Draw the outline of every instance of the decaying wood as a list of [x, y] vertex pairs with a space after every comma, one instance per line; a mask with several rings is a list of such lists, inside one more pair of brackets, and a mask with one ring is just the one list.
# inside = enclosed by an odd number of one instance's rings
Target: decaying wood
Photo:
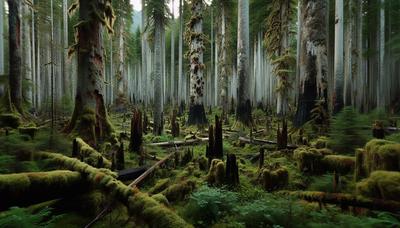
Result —
[[[0, 210], [5, 210], [12, 206], [26, 206], [54, 199], [79, 195], [89, 190], [88, 186], [79, 172], [63, 170], [58, 170], [56, 171], [23, 173], [5, 174], [0, 175]], [[45, 190], [45, 195], [43, 191], [43, 190]]]
[[382, 211], [394, 212], [396, 213], [400, 211], [400, 202], [396, 201], [378, 199], [366, 198], [349, 194], [339, 193], [329, 193], [314, 191], [280, 191], [279, 194], [288, 195], [296, 197], [307, 201], [327, 203], [330, 204], [334, 204], [342, 206], [350, 206]]
[[[239, 141], [245, 143], [247, 143], [257, 145], [266, 145], [264, 144], [276, 145], [277, 143], [278, 142], [268, 140], [258, 139], [251, 139], [243, 137], [239, 137]], [[292, 145], [288, 144], [287, 147], [287, 149], [295, 149], [299, 146], [295, 145]]]
[[208, 138], [195, 138], [197, 139], [182, 140], [166, 142], [162, 142], [154, 143], [147, 144], [147, 146], [155, 146], [166, 147], [183, 146], [194, 145], [208, 142]]

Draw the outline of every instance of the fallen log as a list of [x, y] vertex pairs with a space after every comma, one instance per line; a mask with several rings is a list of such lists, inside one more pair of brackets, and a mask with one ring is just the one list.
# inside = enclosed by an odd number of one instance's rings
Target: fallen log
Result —
[[40, 172], [32, 172], [0, 175], [0, 210], [5, 210], [12, 206], [26, 206], [50, 200], [72, 196], [83, 193], [89, 190], [88, 186], [79, 172], [63, 170], [56, 170], [58, 171]]
[[73, 144], [72, 156], [75, 157], [75, 156], [81, 158], [85, 162], [89, 164], [90, 165], [101, 168], [101, 167], [110, 168], [112, 164], [111, 161], [104, 157], [101, 153], [97, 151], [88, 144], [83, 140], [81, 138], [78, 138], [74, 139]]
[[141, 175], [148, 169], [148, 166], [140, 166], [142, 167], [132, 168], [126, 169], [118, 171], [118, 175], [117, 179], [123, 181], [125, 181], [135, 179], [139, 177]]
[[[247, 143], [257, 145], [263, 145], [267, 144], [272, 145], [277, 145], [277, 142], [268, 140], [258, 139], [252, 139], [246, 138], [241, 136], [240, 138], [239, 136], [239, 141], [244, 142], [242, 143]], [[288, 144], [287, 147], [287, 149], [295, 149], [299, 147], [296, 145], [292, 145]]]
[[174, 141], [164, 142], [152, 143], [146, 145], [148, 146], [154, 146], [167, 147], [184, 146], [194, 145], [203, 143], [208, 142], [208, 138], [195, 138], [197, 139], [182, 140]]
[[79, 172], [84, 176], [86, 181], [99, 188], [113, 195], [115, 199], [119, 200], [127, 206], [130, 214], [141, 218], [151, 227], [166, 227], [177, 228], [181, 227], [184, 228], [193, 226], [188, 224], [178, 215], [174, 212], [146, 194], [141, 192], [136, 188], [128, 187], [119, 180], [115, 179], [116, 174], [107, 169], [98, 169], [91, 166], [74, 158], [70, 158], [60, 154], [44, 152], [38, 152], [34, 154], [35, 158], [46, 158], [57, 164]]
[[396, 201], [379, 199], [373, 198], [366, 198], [364, 197], [341, 193], [329, 193], [314, 191], [279, 191], [278, 194], [291, 196], [308, 201], [340, 205], [341, 206], [350, 206], [370, 209], [371, 210], [385, 211], [389, 212], [398, 213], [400, 210], [400, 202]]

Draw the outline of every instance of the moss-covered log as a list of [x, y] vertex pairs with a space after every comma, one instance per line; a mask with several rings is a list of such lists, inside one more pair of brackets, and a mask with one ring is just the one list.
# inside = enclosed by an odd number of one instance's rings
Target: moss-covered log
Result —
[[58, 170], [56, 171], [9, 174], [0, 175], [0, 210], [4, 210], [12, 206], [25, 206], [50, 200], [60, 198], [77, 195], [89, 190], [89, 186], [80, 173], [75, 171]]
[[34, 153], [37, 158], [46, 158], [61, 166], [81, 173], [89, 183], [107, 193], [111, 194], [127, 206], [131, 215], [135, 216], [139, 219], [143, 219], [150, 227], [162, 227], [181, 228], [191, 227], [191, 225], [187, 224], [184, 220], [175, 213], [146, 194], [140, 192], [137, 188], [133, 188], [124, 184], [116, 179], [115, 180], [116, 174], [107, 169], [98, 169], [93, 167], [74, 158], [70, 158], [59, 154], [43, 152]]
[[279, 167], [275, 169], [266, 168], [261, 171], [262, 179], [262, 184], [265, 190], [270, 191], [271, 191], [284, 187], [288, 184], [289, 178], [289, 173], [286, 167]]
[[400, 172], [388, 171], [373, 171], [369, 177], [356, 184], [357, 193], [366, 197], [370, 197], [382, 199], [387, 200], [393, 200], [400, 201]]
[[101, 168], [111, 168], [112, 164], [111, 161], [106, 158], [100, 153], [93, 148], [80, 138], [75, 138], [77, 139], [74, 139], [73, 147], [76, 146], [77, 152], [73, 152], [73, 154], [78, 154], [78, 155], [82, 160], [90, 165]]
[[366, 144], [365, 149], [356, 151], [356, 165], [357, 163], [356, 171], [357, 169], [356, 175], [357, 179], [364, 177], [368, 177], [370, 173], [376, 170], [400, 171], [400, 144], [395, 142], [379, 139], [373, 139]]
[[0, 128], [7, 127], [14, 128], [18, 128], [21, 124], [21, 119], [18, 115], [11, 113], [7, 113], [3, 114], [0, 114]]
[[340, 174], [345, 174], [349, 173], [353, 171], [355, 166], [355, 157], [350, 156], [338, 155], [327, 155], [322, 158], [321, 162], [324, 169], [325, 170], [331, 171]]
[[314, 191], [280, 191], [279, 194], [287, 195], [308, 201], [339, 205], [344, 207], [349, 206], [364, 208], [375, 210], [392, 212], [396, 213], [400, 211], [400, 202], [396, 201], [378, 199], [374, 198], [366, 198], [361, 196], [357, 196], [349, 194], [337, 193], [329, 193]]

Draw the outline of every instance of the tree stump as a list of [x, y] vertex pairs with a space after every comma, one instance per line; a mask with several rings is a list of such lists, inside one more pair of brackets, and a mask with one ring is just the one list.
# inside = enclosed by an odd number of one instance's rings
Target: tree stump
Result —
[[259, 169], [262, 169], [264, 165], [264, 148], [260, 148], [259, 164]]
[[377, 120], [376, 119], [373, 125], [372, 130], [373, 137], [379, 139], [383, 139], [385, 134], [384, 129], [383, 121]]
[[80, 154], [79, 152], [78, 143], [76, 139], [77, 138], [73, 139], [72, 155], [70, 156], [77, 158], [78, 158]]
[[116, 166], [117, 170], [123, 170], [125, 167], [124, 150], [124, 145], [122, 141], [121, 141], [120, 145], [117, 151], [116, 158]]
[[209, 165], [214, 158], [222, 159], [223, 157], [223, 145], [222, 124], [222, 120], [220, 120], [218, 116], [215, 116], [215, 129], [212, 124], [209, 127], [209, 132], [208, 130], [209, 138], [208, 145], [206, 149], [206, 157], [209, 159]]
[[287, 148], [287, 123], [285, 119], [283, 117], [282, 122], [282, 129], [279, 125], [277, 131], [277, 145], [278, 149], [283, 149]]
[[143, 140], [143, 130], [142, 115], [140, 111], [136, 109], [133, 112], [133, 114], [131, 122], [131, 132], [129, 149], [131, 152], [135, 152], [139, 154], [141, 153]]
[[233, 186], [237, 186], [239, 183], [239, 173], [237, 161], [236, 156], [233, 154], [229, 154], [227, 155], [226, 170], [226, 180], [229, 185]]
[[148, 129], [148, 118], [146, 112], [144, 112], [143, 115], [143, 121], [142, 126], [143, 134], [146, 134]]
[[178, 137], [180, 133], [179, 122], [176, 121], [177, 113], [178, 112], [174, 109], [172, 113], [171, 120], [171, 133], [173, 137]]

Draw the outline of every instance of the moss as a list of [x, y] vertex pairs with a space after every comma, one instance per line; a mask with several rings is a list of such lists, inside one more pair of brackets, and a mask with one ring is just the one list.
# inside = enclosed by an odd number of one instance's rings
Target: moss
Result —
[[378, 198], [388, 200], [393, 200], [400, 201], [400, 172], [386, 171], [374, 171], [368, 178], [356, 184], [357, 193], [367, 197]]
[[32, 138], [30, 139], [34, 139], [35, 136], [38, 130], [38, 128], [36, 127], [19, 127], [18, 129], [20, 134], [27, 135], [28, 135]]
[[198, 166], [200, 170], [204, 171], [208, 169], [208, 160], [205, 156], [201, 156], [197, 158], [197, 160]]
[[311, 142], [311, 146], [316, 148], [318, 149], [327, 148], [328, 144], [328, 138], [326, 136], [322, 136], [316, 139]]
[[77, 144], [78, 142], [79, 153], [83, 158], [85, 162], [93, 166], [97, 166], [99, 164], [98, 162], [99, 158], [102, 158], [102, 161], [103, 167], [110, 168], [111, 168], [111, 162], [100, 153], [93, 148], [85, 142], [80, 138], [76, 138]]
[[355, 157], [340, 155], [326, 155], [321, 161], [323, 166], [325, 170], [334, 171], [341, 174], [346, 174], [353, 171], [355, 166]]
[[11, 113], [7, 113], [5, 114], [0, 114], [0, 128], [6, 127], [15, 128], [15, 129], [19, 127], [21, 124], [21, 118], [16, 114]]
[[171, 202], [182, 200], [195, 189], [196, 184], [194, 181], [190, 180], [184, 180], [184, 181], [172, 185], [163, 191], [162, 194], [166, 196], [167, 199]]
[[294, 151], [294, 155], [293, 156], [294, 158], [297, 162], [298, 167], [300, 171], [305, 172], [317, 173], [321, 171], [321, 166], [320, 162], [324, 155], [319, 151], [317, 149], [306, 147], [300, 147]]
[[267, 168], [262, 170], [262, 184], [265, 190], [271, 191], [274, 190], [284, 187], [288, 184], [289, 177], [289, 173], [286, 167], [280, 167], [274, 170]]
[[148, 196], [146, 193], [136, 192], [133, 196], [129, 197], [128, 204], [129, 212], [136, 215], [140, 216], [139, 218], [143, 219], [151, 227], [158, 227], [163, 228], [167, 227], [176, 228], [180, 228], [193, 227], [188, 224], [180, 217], [167, 208], [163, 205], [159, 204], [156, 200]]
[[400, 144], [390, 141], [378, 139], [373, 139], [367, 143], [364, 150], [358, 150], [356, 158], [357, 158], [357, 170], [358, 174], [357, 178], [363, 177], [367, 177], [370, 173], [376, 170], [400, 171]]
[[221, 185], [222, 184], [225, 182], [225, 165], [223, 161], [219, 159], [213, 159], [211, 163], [211, 164], [208, 175], [207, 174], [206, 180], [211, 184]]
[[152, 195], [151, 197], [160, 203], [166, 206], [169, 206], [170, 205], [168, 200], [167, 197], [160, 193], [158, 194]]
[[159, 193], [167, 188], [170, 184], [170, 179], [168, 178], [163, 178], [165, 179], [161, 179], [157, 181], [155, 185], [151, 188], [149, 189], [148, 193], [151, 194], [155, 194]]

